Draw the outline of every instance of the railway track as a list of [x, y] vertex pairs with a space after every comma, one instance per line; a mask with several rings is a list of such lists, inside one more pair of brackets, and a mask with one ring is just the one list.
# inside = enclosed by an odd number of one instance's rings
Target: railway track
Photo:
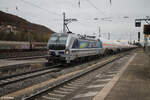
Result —
[[31, 56], [27, 57], [18, 57], [8, 58], [6, 59], [13, 60], [23, 60], [34, 59], [41, 58], [45, 58], [47, 56]]
[[27, 51], [29, 52], [24, 51], [16, 52], [18, 51], [14, 52], [16, 51], [10, 52], [6, 52], [0, 53], [0, 59], [14, 59], [25, 58], [29, 58], [33, 57], [31, 58], [35, 57], [42, 56], [47, 54], [47, 50], [39, 50], [41, 51], [37, 50], [39, 51]]
[[[34, 91], [22, 94], [23, 95], [18, 96], [14, 96], [14, 98], [19, 100], [21, 99], [28, 100], [32, 99], [41, 100], [59, 100], [67, 96], [65, 95], [73, 92], [74, 90], [79, 89], [80, 86], [88, 82], [88, 80], [91, 80], [89, 76], [95, 76], [97, 72], [95, 72], [93, 71], [95, 71], [104, 67], [104, 69], [106, 65], [118, 60], [118, 59], [122, 58], [126, 55], [128, 55], [128, 53], [124, 53], [126, 54], [119, 54], [114, 56], [108, 57], [109, 58], [103, 60], [100, 62], [97, 60], [96, 62], [89, 65], [86, 68], [78, 70], [68, 73], [65, 74], [61, 76], [59, 76], [51, 80], [49, 81], [51, 82], [46, 82], [46, 85], [42, 86], [44, 85], [36, 84], [40, 87], [33, 89], [35, 88], [32, 88]], [[11, 96], [13, 95], [13, 92], [12, 94], [5, 95], [7, 96]], [[93, 72], [96, 73], [94, 75]], [[111, 70], [115, 70], [115, 67], [114, 69]], [[17, 94], [18, 93], [14, 93], [15, 94]], [[27, 77], [26, 75], [25, 77]], [[23, 93], [23, 90], [22, 91]]]
[[[30, 91], [26, 93], [22, 92], [23, 94], [16, 93], [19, 91], [29, 90], [27, 89], [28, 87], [31, 89], [30, 87], [32, 87], [30, 83], [30, 86], [28, 83], [28, 86], [24, 87], [19, 89], [19, 87], [17, 90], [4, 93], [2, 93], [0, 98], [2, 98], [5, 96], [14, 95], [15, 93], [16, 96], [12, 96], [16, 99], [15, 100], [19, 99], [18, 100], [22, 99], [22, 98], [26, 100], [30, 99], [34, 99], [38, 97], [36, 96], [44, 97], [40, 95], [46, 94], [45, 93], [45, 92], [53, 90], [58, 87], [62, 87], [64, 84], [68, 84], [69, 81], [69, 83], [73, 80], [75, 80], [80, 77], [86, 75], [86, 74], [91, 72], [104, 66], [123, 57], [123, 56], [128, 55], [128, 52], [127, 52], [123, 54], [119, 54], [112, 56], [107, 56], [101, 59], [102, 60], [98, 59], [87, 63], [83, 63], [82, 65], [77, 64], [75, 65], [70, 65], [73, 67], [68, 66], [67, 68], [63, 68], [64, 71], [68, 69], [74, 69], [72, 70], [61, 74], [55, 75], [55, 73], [58, 73], [62, 71], [62, 67], [58, 68], [59, 65], [60, 64], [54, 66], [50, 68], [43, 69], [39, 69], [36, 71], [31, 71], [27, 73], [24, 73], [16, 75], [9, 76], [1, 78], [0, 79], [0, 87], [4, 87], [9, 88], [6, 86], [11, 86], [11, 84], [13, 84], [12, 86], [18, 82], [24, 81], [28, 80], [28, 81], [33, 79], [33, 82], [35, 77], [39, 78], [39, 81], [45, 73], [50, 75], [49, 77], [52, 75], [52, 78], [46, 78], [48, 79], [43, 81], [43, 80], [38, 83], [36, 83], [32, 84], [33, 86], [36, 85], [38, 85], [34, 87], [39, 87], [34, 89], [34, 88]], [[49, 80], [52, 81], [45, 84], [47, 85], [44, 85], [42, 84], [47, 81]], [[77, 68], [79, 66], [82, 68]], [[56, 67], [58, 67], [57, 68], [53, 68]], [[1, 89], [0, 92], [2, 92]], [[49, 74], [52, 73], [51, 75]], [[20, 94], [18, 95], [17, 95], [16, 94]], [[53, 76], [54, 74], [54, 78]], [[41, 83], [42, 85], [40, 85]], [[90, 67], [87, 67], [88, 66]], [[60, 77], [62, 78], [59, 78]]]
[[0, 78], [0, 87], [4, 86], [5, 85], [13, 83], [24, 80], [28, 78], [37, 77], [38, 76], [52, 72], [58, 71], [61, 69], [57, 68], [54, 68], [60, 66], [60, 64], [57, 64], [46, 68], [42, 68], [37, 70], [35, 70], [23, 73], [14, 75], [3, 77]]
[[[111, 58], [106, 60], [101, 63], [97, 64], [99, 63], [89, 66], [90, 67], [80, 71], [78, 71], [69, 76], [64, 78], [65, 79], [58, 80], [51, 84], [51, 86], [42, 89], [37, 91], [36, 93], [32, 94], [29, 95], [23, 98], [23, 100], [31, 100], [29, 99], [35, 100], [33, 99], [38, 100], [59, 100], [63, 99], [66, 95], [70, 94], [81, 87], [83, 85], [87, 83], [91, 80], [93, 80], [91, 79], [99, 73], [95, 71], [98, 70], [100, 68], [104, 67], [104, 66], [113, 62], [125, 56], [123, 55], [116, 57], [111, 57]], [[116, 72], [118, 71], [114, 68], [111, 70], [115, 70]], [[113, 74], [115, 74], [114, 72]]]

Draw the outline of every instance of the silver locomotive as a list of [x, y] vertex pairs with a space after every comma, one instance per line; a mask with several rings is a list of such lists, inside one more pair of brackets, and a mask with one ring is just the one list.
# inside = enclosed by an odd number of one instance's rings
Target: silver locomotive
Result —
[[92, 38], [88, 36], [83, 36], [72, 33], [65, 33], [67, 34], [61, 33], [54, 33], [56, 34], [52, 34], [48, 42], [47, 46], [48, 50], [48, 54], [47, 58], [49, 63], [52, 62], [52, 63], [61, 62], [70, 63], [70, 62], [75, 60], [89, 57], [94, 56], [98, 56], [102, 54], [102, 42], [100, 40], [93, 38]]

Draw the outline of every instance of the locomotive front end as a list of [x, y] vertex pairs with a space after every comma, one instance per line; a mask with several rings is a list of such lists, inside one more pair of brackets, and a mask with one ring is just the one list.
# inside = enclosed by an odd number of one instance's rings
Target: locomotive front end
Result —
[[52, 63], [63, 62], [67, 62], [67, 57], [69, 53], [69, 50], [67, 48], [67, 44], [66, 46], [68, 38], [68, 34], [58, 33], [56, 33], [52, 35], [49, 40], [47, 46], [48, 50], [48, 54], [47, 58], [49, 63], [52, 62]]

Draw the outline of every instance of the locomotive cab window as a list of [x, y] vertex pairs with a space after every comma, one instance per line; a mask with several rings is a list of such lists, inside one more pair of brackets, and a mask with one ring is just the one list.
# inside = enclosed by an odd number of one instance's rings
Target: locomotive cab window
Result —
[[48, 48], [52, 50], [65, 50], [66, 46], [66, 42], [68, 37], [68, 35], [64, 34], [53, 34], [50, 38], [48, 42]]
[[58, 38], [59, 37], [53, 36], [49, 39], [49, 41], [47, 42], [52, 43], [56, 43], [56, 42]]
[[53, 35], [55, 36], [51, 36], [49, 40], [49, 43], [52, 44], [66, 44], [66, 43], [68, 36], [67, 35], [63, 35], [59, 36], [57, 35]]
[[67, 38], [66, 36], [63, 36], [59, 38], [59, 43], [64, 44], [66, 44]]

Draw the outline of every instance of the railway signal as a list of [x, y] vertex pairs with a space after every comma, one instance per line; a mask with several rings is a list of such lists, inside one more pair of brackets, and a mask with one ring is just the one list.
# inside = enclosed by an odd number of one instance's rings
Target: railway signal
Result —
[[141, 27], [141, 22], [135, 22], [135, 27]]

